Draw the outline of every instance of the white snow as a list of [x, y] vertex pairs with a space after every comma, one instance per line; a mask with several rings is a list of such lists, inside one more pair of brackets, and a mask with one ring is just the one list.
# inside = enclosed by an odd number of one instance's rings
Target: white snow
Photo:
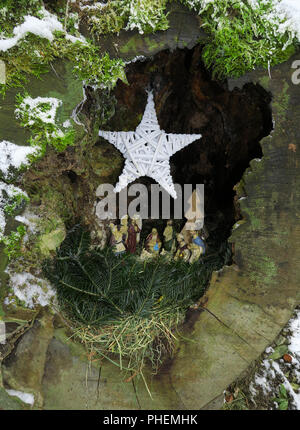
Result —
[[84, 5], [83, 3], [87, 2], [83, 0], [80, 4], [79, 6], [81, 10], [95, 10], [100, 9], [108, 5], [106, 4], [108, 3], [96, 2], [92, 5]]
[[299, 365], [300, 363], [300, 310], [298, 310], [296, 315], [289, 323], [289, 329], [291, 330], [292, 334], [290, 338], [289, 339], [290, 343], [289, 345], [289, 349], [299, 360]]
[[74, 36], [70, 34], [66, 34], [65, 38], [73, 43], [80, 42], [84, 44], [87, 44], [86, 38], [82, 35], [81, 35], [78, 37]]
[[282, 12], [287, 16], [288, 20], [288, 24], [295, 32], [298, 38], [299, 41], [300, 39], [300, 1], [298, 0], [282, 0], [277, 7], [278, 12]]
[[43, 307], [55, 302], [56, 293], [50, 284], [45, 280], [37, 277], [25, 272], [21, 273], [14, 273], [7, 269], [6, 268], [6, 273], [8, 273], [10, 277], [9, 284], [14, 293], [10, 293], [6, 299], [5, 304], [12, 304], [14, 301], [13, 294], [21, 301], [25, 302], [25, 306], [31, 309], [40, 304]]
[[34, 404], [34, 395], [29, 393], [19, 391], [11, 389], [6, 389], [6, 392], [11, 396], [17, 397], [22, 401], [27, 404], [30, 404], [32, 407]]
[[[23, 100], [19, 107], [15, 111], [16, 117], [22, 119], [24, 112], [28, 113], [28, 118], [25, 124], [27, 126], [33, 125], [36, 121], [38, 119], [45, 123], [55, 124], [55, 120], [57, 109], [62, 105], [62, 101], [56, 98], [50, 97], [42, 97], [32, 98], [28, 96], [23, 99]], [[49, 104], [49, 107], [45, 106]]]
[[15, 220], [26, 225], [27, 227], [27, 232], [31, 233], [35, 233], [37, 231], [38, 227], [37, 223], [39, 222], [40, 218], [40, 217], [29, 211], [28, 208], [26, 208], [23, 214], [15, 217]]
[[0, 51], [6, 51], [12, 48], [18, 44], [28, 33], [31, 33], [42, 38], [47, 38], [51, 43], [54, 39], [54, 32], [58, 31], [65, 33], [65, 38], [73, 43], [78, 41], [85, 44], [87, 43], [85, 37], [80, 34], [80, 36], [76, 37], [65, 32], [62, 23], [60, 23], [56, 15], [52, 14], [48, 11], [43, 8], [39, 12], [42, 16], [42, 18], [38, 18], [30, 15], [24, 16], [24, 22], [14, 28], [13, 32], [14, 36], [10, 38], [0, 38]]
[[6, 39], [0, 39], [0, 51], [6, 51], [17, 45], [17, 43], [29, 33], [35, 34], [37, 36], [48, 39], [49, 41], [53, 41], [54, 38], [53, 33], [56, 31], [63, 31], [63, 25], [58, 21], [57, 17], [44, 9], [40, 12], [44, 15], [41, 19], [28, 15], [24, 17], [24, 22], [21, 24], [15, 27], [13, 31], [14, 37]]
[[21, 189], [10, 184], [7, 184], [1, 181], [0, 182], [0, 240], [3, 236], [6, 223], [6, 218], [4, 210], [5, 206], [7, 203], [9, 199], [14, 197], [14, 195], [21, 193], [25, 196], [27, 196], [27, 194], [22, 190]]
[[4, 179], [7, 180], [10, 176], [10, 167], [18, 169], [23, 165], [25, 166], [29, 164], [29, 160], [28, 160], [27, 156], [36, 152], [36, 148], [28, 146], [20, 146], [5, 140], [0, 142], [0, 170]]

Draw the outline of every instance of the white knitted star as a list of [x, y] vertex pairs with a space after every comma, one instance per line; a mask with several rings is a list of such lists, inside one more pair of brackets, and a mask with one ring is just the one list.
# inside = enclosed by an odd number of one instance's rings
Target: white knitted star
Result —
[[119, 192], [129, 184], [142, 176], [147, 176], [152, 178], [157, 182], [176, 200], [177, 196], [170, 172], [170, 157], [178, 151], [202, 137], [199, 133], [190, 135], [165, 133], [165, 131], [160, 129], [156, 114], [152, 92], [148, 93], [148, 100], [142, 120], [135, 131], [121, 132], [99, 131], [99, 135], [107, 140], [117, 148], [125, 156], [125, 163], [123, 171], [119, 178], [119, 182], [116, 185], [114, 191]]

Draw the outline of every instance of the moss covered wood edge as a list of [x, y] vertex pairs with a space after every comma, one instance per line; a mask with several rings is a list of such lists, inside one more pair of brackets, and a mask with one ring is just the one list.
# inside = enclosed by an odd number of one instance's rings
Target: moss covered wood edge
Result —
[[[207, 33], [208, 37], [204, 39], [203, 58], [205, 65], [212, 69], [213, 75], [219, 78], [243, 75], [246, 71], [262, 66], [267, 68], [287, 60], [294, 51], [298, 42], [296, 32], [286, 24], [286, 19], [276, 12], [277, 0], [260, 1], [256, 2], [228, 0], [219, 0], [212, 2], [197, 0], [183, 0], [179, 2], [163, 0], [130, 0], [113, 0], [106, 6], [99, 8], [82, 8], [79, 3], [66, 1], [46, 3], [49, 10], [45, 10], [42, 2], [22, 2], [18, 8], [10, 1], [6, 1], [1, 9], [0, 24], [6, 38], [12, 38], [16, 27], [21, 28], [25, 15], [30, 15], [42, 25], [51, 19], [55, 29], [46, 37], [40, 37], [40, 31], [24, 33], [22, 38], [8, 49], [4, 48], [0, 51], [0, 58], [6, 65], [6, 85], [0, 85], [3, 94], [7, 86], [22, 86], [27, 74], [33, 74], [38, 76], [44, 72], [55, 58], [66, 58], [73, 62], [74, 66], [73, 70], [80, 80], [95, 86], [114, 86], [117, 79], [125, 79], [124, 70], [125, 63], [118, 59], [110, 59], [103, 51], [103, 34], [118, 33], [123, 29], [137, 31], [143, 35], [166, 31], [169, 26], [169, 15], [180, 3], [200, 16], [200, 25]], [[150, 51], [157, 42], [149, 39]], [[134, 45], [136, 41], [132, 38], [129, 43]], [[86, 38], [82, 36], [81, 31], [85, 33]]]

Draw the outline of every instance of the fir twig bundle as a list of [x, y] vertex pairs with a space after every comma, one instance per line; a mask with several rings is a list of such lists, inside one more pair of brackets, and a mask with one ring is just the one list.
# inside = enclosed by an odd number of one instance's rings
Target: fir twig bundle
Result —
[[133, 255], [115, 256], [110, 248], [100, 251], [90, 248], [90, 233], [80, 226], [75, 226], [68, 234], [54, 259], [45, 263], [44, 270], [47, 277], [57, 289], [58, 300], [65, 317], [71, 322], [75, 336], [85, 344], [93, 355], [107, 359], [118, 365], [122, 369], [140, 374], [146, 362], [150, 361], [155, 372], [166, 355], [171, 356], [176, 339], [173, 332], [184, 319], [187, 308], [201, 296], [213, 270], [220, 268], [221, 260], [219, 256], [212, 256], [192, 265], [182, 261], [168, 261], [161, 256], [150, 261], [141, 262]]

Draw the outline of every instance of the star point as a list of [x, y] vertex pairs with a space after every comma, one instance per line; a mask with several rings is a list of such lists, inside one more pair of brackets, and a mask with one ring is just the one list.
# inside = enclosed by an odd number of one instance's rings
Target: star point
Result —
[[99, 136], [107, 140], [117, 148], [123, 155], [125, 159], [125, 164], [123, 170], [115, 187], [115, 192], [119, 192], [129, 184], [142, 176], [147, 176], [152, 178], [158, 183], [176, 200], [177, 197], [174, 185], [172, 180], [170, 168], [170, 157], [177, 152], [202, 137], [200, 134], [178, 134], [166, 133], [160, 128], [157, 117], [154, 104], [153, 93], [149, 91], [147, 103], [142, 119], [135, 131], [124, 132], [108, 131], [99, 130]]

